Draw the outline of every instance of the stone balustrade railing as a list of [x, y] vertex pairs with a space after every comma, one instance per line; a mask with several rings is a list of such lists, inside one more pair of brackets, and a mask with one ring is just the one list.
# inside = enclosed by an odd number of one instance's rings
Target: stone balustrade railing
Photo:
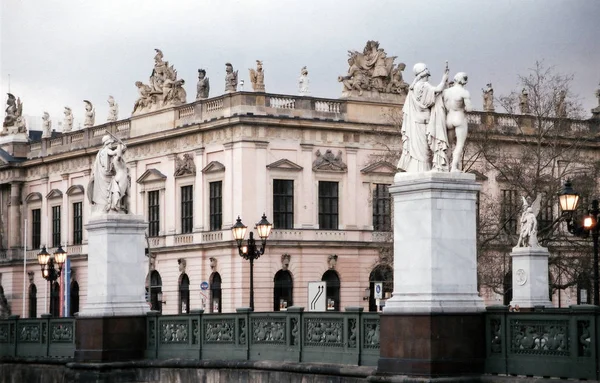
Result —
[[296, 101], [294, 98], [284, 97], [269, 97], [269, 106], [274, 107], [272, 108], [291, 109], [295, 109]]

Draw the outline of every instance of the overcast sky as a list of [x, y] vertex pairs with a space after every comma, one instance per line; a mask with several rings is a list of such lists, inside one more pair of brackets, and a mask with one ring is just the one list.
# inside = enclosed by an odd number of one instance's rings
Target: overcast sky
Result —
[[417, 62], [426, 62], [432, 73], [432, 83], [440, 80], [445, 60], [449, 61], [451, 76], [459, 70], [469, 73], [469, 86], [476, 109], [482, 106], [481, 88], [491, 80], [497, 97], [517, 88], [517, 74], [524, 74], [538, 59], [557, 67], [559, 72], [575, 74], [572, 92], [580, 98], [587, 115], [598, 104], [594, 95], [600, 79], [600, 0], [533, 1], [465, 0], [414, 1], [354, 0], [276, 0], [206, 0], [1, 0], [0, 90], [4, 96], [9, 89], [24, 102], [24, 114], [34, 116], [50, 111], [54, 129], [62, 119], [64, 106], [71, 106], [77, 121], [83, 121], [84, 99], [92, 100], [96, 108], [96, 124], [106, 121], [108, 95], [113, 95], [120, 106], [120, 118], [129, 117], [137, 94], [135, 80], [147, 81], [153, 67], [154, 48], [159, 48], [185, 81], [189, 101], [195, 100], [197, 68], [205, 68], [211, 84], [210, 97], [224, 93], [225, 62], [231, 62], [246, 84], [244, 90], [251, 90], [248, 72], [258, 58], [264, 62], [266, 92], [295, 94], [300, 67], [308, 66], [312, 96], [338, 98], [342, 90], [336, 76], [347, 73], [347, 50], [362, 50], [367, 40], [378, 40], [389, 56], [397, 56], [396, 62], [406, 62], [405, 81], [412, 81], [412, 66]]

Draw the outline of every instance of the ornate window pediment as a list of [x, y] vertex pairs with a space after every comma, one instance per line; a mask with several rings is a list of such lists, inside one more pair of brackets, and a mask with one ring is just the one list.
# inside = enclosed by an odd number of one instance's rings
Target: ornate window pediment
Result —
[[209, 173], [224, 172], [225, 170], [225, 166], [221, 163], [217, 161], [211, 161], [210, 163], [205, 166], [202, 170], [202, 173], [206, 173], [205, 174]]
[[362, 169], [360, 173], [367, 174], [390, 175], [394, 175], [398, 171], [396, 166], [386, 161], [379, 161], [372, 164]]
[[42, 200], [42, 196], [41, 193], [37, 192], [33, 192], [29, 194], [28, 194], [25, 199], [25, 202], [29, 203], [41, 201]]
[[276, 161], [266, 166], [269, 169], [273, 169], [289, 171], [299, 171], [303, 170], [303, 167], [287, 159], [283, 159]]
[[312, 167], [313, 171], [332, 172], [347, 172], [347, 165], [343, 162], [342, 157], [343, 151], [339, 150], [337, 155], [334, 155], [331, 149], [327, 149], [323, 155], [319, 149], [315, 153], [316, 157], [313, 163]]
[[56, 189], [53, 189], [47, 194], [46, 199], [55, 199], [62, 198], [63, 194], [60, 190]]
[[142, 184], [160, 181], [165, 181], [167, 177], [162, 173], [158, 170], [154, 168], [152, 168], [147, 170], [138, 178], [136, 182], [140, 184]]
[[67, 195], [70, 196], [81, 194], [84, 194], [84, 187], [81, 185], [74, 185], [70, 187], [69, 187], [66, 192]]

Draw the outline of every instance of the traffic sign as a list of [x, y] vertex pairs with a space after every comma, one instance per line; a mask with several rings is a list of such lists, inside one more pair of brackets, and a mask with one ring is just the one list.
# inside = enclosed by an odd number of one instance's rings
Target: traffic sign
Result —
[[326, 283], [321, 281], [319, 282], [308, 282], [308, 299], [309, 307], [308, 311], [326, 311]]
[[209, 283], [207, 281], [203, 281], [200, 286], [201, 290], [208, 290], [209, 286]]
[[382, 283], [374, 283], [374, 298], [377, 299], [381, 299], [383, 298], [382, 289]]

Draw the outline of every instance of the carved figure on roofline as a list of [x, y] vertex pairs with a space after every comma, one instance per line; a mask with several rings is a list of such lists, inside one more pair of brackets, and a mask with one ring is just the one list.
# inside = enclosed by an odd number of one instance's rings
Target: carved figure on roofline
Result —
[[92, 214], [101, 214], [110, 212], [129, 213], [129, 202], [130, 178], [129, 171], [124, 160], [123, 156], [127, 148], [125, 144], [107, 131], [107, 133], [102, 139], [103, 146], [97, 154], [93, 167], [87, 191], [88, 199], [92, 207]]
[[109, 105], [109, 109], [108, 113], [107, 122], [114, 122], [118, 120], [118, 105], [113, 97], [114, 96], [109, 96], [108, 100], [107, 101]]
[[71, 107], [65, 106], [64, 110], [63, 129], [63, 133], [69, 132], [72, 130], [73, 126], [73, 116]]
[[520, 110], [521, 114], [528, 114], [530, 113], [528, 96], [528, 92], [526, 88], [523, 88], [521, 93], [519, 96], [519, 100]]
[[139, 96], [134, 105], [134, 108], [132, 114], [147, 108], [152, 104], [153, 104], [152, 89], [149, 85], [144, 84], [140, 81], [136, 81], [135, 85], [137, 86], [138, 90], [138, 94]]
[[595, 93], [595, 96], [598, 100], [598, 106], [592, 109], [591, 111], [593, 115], [592, 119], [593, 118], [600, 118], [600, 88], [598, 88]]
[[252, 87], [255, 92], [265, 92], [264, 75], [263, 66], [262, 61], [256, 59], [256, 70], [251, 68], [249, 70]]
[[298, 80], [298, 91], [300, 96], [306, 96], [310, 95], [309, 86], [310, 81], [308, 75], [308, 71], [306, 66], [304, 66], [301, 70], [299, 79]]
[[238, 78], [238, 71], [234, 71], [231, 63], [226, 63], [225, 91], [225, 93], [237, 92]]
[[523, 212], [520, 221], [521, 226], [520, 229], [520, 235], [516, 247], [540, 247], [537, 236], [538, 228], [537, 215], [539, 214], [541, 203], [541, 194], [538, 194], [534, 202], [530, 206], [528, 203], [526, 198], [522, 196], [523, 204]]
[[483, 108], [485, 112], [493, 112], [495, 111], [494, 104], [494, 91], [491, 83], [487, 83], [485, 89], [482, 89], [483, 95]]
[[50, 138], [52, 134], [52, 130], [51, 127], [52, 123], [48, 112], [43, 112], [42, 122], [42, 129], [43, 131], [42, 138]]
[[565, 118], [567, 117], [566, 104], [566, 98], [567, 94], [566, 90], [560, 90], [558, 95], [558, 99], [556, 103], [555, 109], [555, 113], [557, 118]]
[[209, 97], [210, 86], [209, 82], [209, 78], [206, 77], [206, 71], [203, 69], [198, 69], [198, 74], [197, 93], [196, 100], [205, 99]]
[[362, 53], [357, 51], [348, 51], [349, 58], [348, 59], [349, 69], [346, 75], [338, 76], [338, 81], [343, 83], [342, 97], [365, 97], [376, 98], [398, 102], [402, 102], [402, 99], [396, 95], [405, 96], [408, 85], [403, 82], [401, 72], [406, 65], [400, 64], [394, 69], [394, 62], [396, 56], [389, 57], [383, 48], [379, 48], [379, 42], [370, 40], [366, 44]]
[[444, 106], [447, 113], [446, 118], [446, 126], [449, 146], [454, 143], [450, 172], [461, 172], [461, 161], [468, 132], [468, 122], [465, 112], [473, 111], [469, 92], [464, 88], [468, 81], [467, 73], [459, 72], [454, 76], [454, 85], [444, 90], [442, 96], [444, 102]]
[[95, 120], [95, 110], [91, 102], [87, 100], [84, 100], [85, 106], [85, 114], [84, 127], [88, 128], [94, 126]]
[[[446, 86], [449, 70], [447, 64], [441, 82], [435, 87], [429, 83], [430, 72], [424, 63], [416, 63], [413, 68], [415, 78], [410, 86], [403, 108], [403, 115], [401, 131], [402, 137], [402, 153], [397, 166], [401, 171], [410, 172], [422, 172], [431, 170], [440, 171], [448, 171], [448, 158], [446, 152], [448, 148], [448, 141], [446, 127], [446, 117], [443, 103], [442, 92]], [[430, 150], [433, 154], [433, 160], [430, 164]]]
[[6, 114], [3, 124], [3, 128], [1, 132], [2, 135], [6, 134], [25, 133], [26, 131], [26, 126], [25, 119], [22, 114], [23, 110], [23, 104], [19, 98], [15, 98], [13, 94], [7, 92], [8, 98], [6, 102], [7, 106], [5, 110]]

